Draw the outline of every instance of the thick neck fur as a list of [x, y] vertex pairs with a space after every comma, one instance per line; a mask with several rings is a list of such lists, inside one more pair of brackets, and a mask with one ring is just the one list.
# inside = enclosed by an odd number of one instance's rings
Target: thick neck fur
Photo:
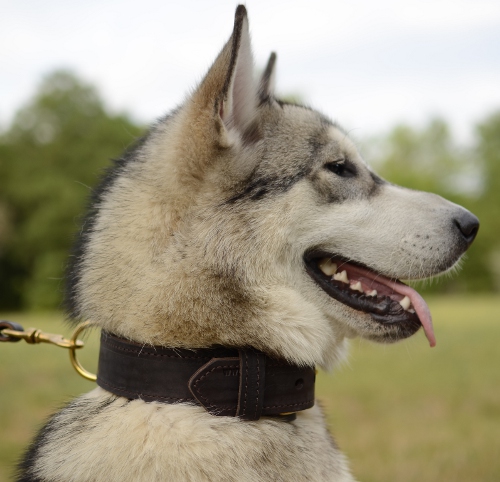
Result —
[[206, 413], [201, 407], [131, 401], [115, 397], [99, 388], [75, 400], [54, 417], [39, 435], [39, 446], [27, 480], [78, 482], [113, 481], [129, 482], [146, 481], [151, 482], [180, 481], [261, 482], [318, 481], [354, 482], [345, 460], [327, 430], [320, 409], [315, 407], [300, 414], [293, 424], [266, 418], [257, 422], [245, 422], [233, 417], [214, 417]]

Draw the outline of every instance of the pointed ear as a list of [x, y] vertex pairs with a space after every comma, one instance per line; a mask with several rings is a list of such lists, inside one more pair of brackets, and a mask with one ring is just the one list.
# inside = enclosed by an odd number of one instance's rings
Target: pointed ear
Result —
[[272, 52], [269, 58], [268, 62], [264, 71], [261, 78], [259, 86], [259, 96], [261, 101], [264, 101], [274, 96], [275, 83], [276, 73], [276, 68], [275, 70], [277, 56], [275, 52]]
[[255, 114], [257, 97], [255, 83], [253, 73], [254, 65], [250, 39], [249, 28], [246, 8], [241, 4], [236, 10], [234, 26], [232, 38], [232, 49], [231, 62], [228, 69], [226, 81], [221, 97], [219, 108], [219, 114], [227, 127], [235, 127], [241, 130], [245, 128], [253, 119]]
[[220, 130], [227, 132], [233, 130], [243, 133], [255, 118], [258, 97], [253, 72], [254, 67], [250, 41], [249, 29], [246, 9], [243, 5], [239, 5], [236, 10], [233, 33], [231, 37], [215, 61], [193, 97], [196, 106], [204, 108], [212, 108], [212, 119], [216, 121], [218, 134], [224, 134]]

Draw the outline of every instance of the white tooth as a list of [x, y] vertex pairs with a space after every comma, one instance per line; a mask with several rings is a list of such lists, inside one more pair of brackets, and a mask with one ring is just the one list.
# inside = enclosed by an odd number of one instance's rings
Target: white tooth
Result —
[[349, 280], [347, 276], [346, 270], [343, 270], [341, 273], [337, 273], [333, 275], [333, 279], [345, 283], [349, 283]]
[[402, 306], [404, 310], [408, 310], [411, 304], [410, 300], [408, 296], [406, 296], [401, 300], [399, 302], [401, 306]]
[[373, 290], [370, 292], [365, 294], [367, 294], [367, 296], [369, 296], [373, 297], [377, 296], [377, 290]]
[[350, 289], [352, 290], [356, 290], [362, 292], [363, 292], [363, 290], [360, 282], [359, 281], [356, 283], [354, 283], [350, 285]]
[[415, 310], [414, 309], [411, 309], [407, 310], [407, 311], [413, 314], [415, 313]]
[[337, 269], [337, 265], [335, 263], [334, 264], [330, 258], [324, 258], [319, 262], [319, 267], [324, 274], [328, 276], [331, 276], [335, 273]]

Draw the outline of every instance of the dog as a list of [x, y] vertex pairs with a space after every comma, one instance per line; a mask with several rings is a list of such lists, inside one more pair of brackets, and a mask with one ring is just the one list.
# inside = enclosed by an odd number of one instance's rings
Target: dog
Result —
[[[236, 10], [234, 32], [199, 85], [178, 108], [156, 123], [139, 143], [114, 164], [94, 194], [68, 269], [66, 298], [72, 320], [92, 319], [113, 343], [138, 348], [130, 364], [146, 350], [151, 358], [166, 353], [196, 353], [220, 347], [239, 350], [222, 372], [227, 379], [239, 377], [237, 412], [224, 416], [222, 411], [211, 412], [196, 393], [192, 402], [166, 403], [142, 396], [128, 397], [100, 386], [70, 403], [47, 422], [19, 465], [18, 482], [165, 481], [353, 481], [348, 464], [327, 429], [319, 406], [260, 417], [262, 391], [260, 361], [267, 360], [270, 378], [273, 359], [292, 370], [328, 369], [345, 356], [347, 340], [358, 336], [378, 342], [395, 342], [411, 336], [422, 326], [431, 346], [435, 344], [430, 313], [422, 297], [413, 289], [399, 281], [431, 277], [451, 269], [473, 241], [479, 226], [477, 218], [465, 209], [434, 194], [398, 187], [380, 178], [366, 165], [344, 129], [313, 109], [279, 100], [274, 94], [276, 55], [272, 53], [260, 81], [255, 81], [246, 8], [240, 5]], [[246, 358], [245, 396], [256, 400], [254, 415], [241, 408], [243, 369], [242, 352]], [[305, 381], [300, 377], [294, 384], [299, 391]], [[150, 376], [145, 368], [138, 378]]]

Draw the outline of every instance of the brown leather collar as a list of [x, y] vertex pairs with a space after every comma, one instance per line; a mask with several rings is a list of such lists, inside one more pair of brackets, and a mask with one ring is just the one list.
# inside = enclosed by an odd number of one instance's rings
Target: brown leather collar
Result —
[[190, 350], [141, 345], [102, 331], [101, 340], [97, 384], [111, 393], [130, 399], [141, 399], [148, 402], [155, 401], [165, 403], [191, 402], [203, 406], [211, 415], [240, 417], [245, 420], [257, 420], [262, 416], [275, 416], [311, 408], [314, 404], [315, 367], [301, 367], [290, 364], [284, 360], [272, 358], [252, 348], [231, 348], [219, 347]]

